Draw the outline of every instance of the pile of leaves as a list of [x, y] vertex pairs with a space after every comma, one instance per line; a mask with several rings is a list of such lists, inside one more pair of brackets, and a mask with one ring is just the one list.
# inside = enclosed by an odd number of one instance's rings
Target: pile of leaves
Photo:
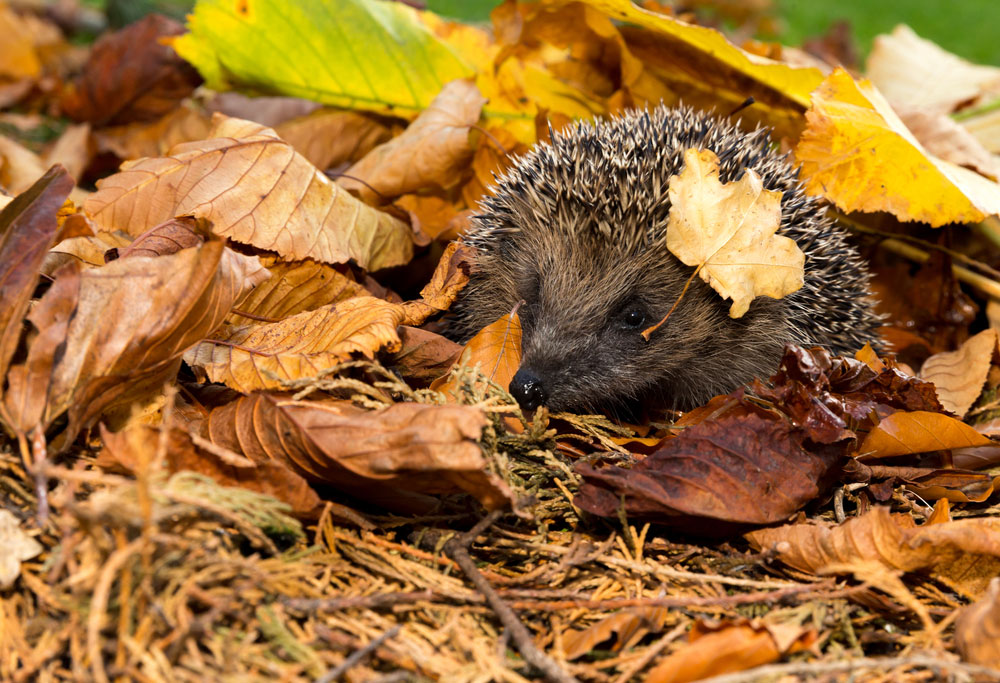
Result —
[[[781, 675], [807, 680], [925, 680], [934, 675], [987, 680], [1000, 676], [1000, 529], [997, 506], [1000, 367], [1000, 69], [969, 64], [902, 28], [877, 40], [862, 78], [846, 52], [817, 55], [774, 44], [742, 43], [656, 2], [542, 0], [499, 4], [488, 27], [462, 24], [382, 0], [199, 0], [185, 26], [153, 14], [84, 48], [68, 40], [80, 22], [69, 6], [41, 13], [33, 3], [0, 3], [0, 383], [0, 678], [7, 680], [446, 680], [741, 681]], [[469, 280], [473, 254], [456, 242], [491, 184], [521, 153], [579, 119], [681, 102], [774, 129], [775, 153], [791, 152], [808, 193], [823, 197], [870, 257], [885, 323], [883, 354], [866, 347], [851, 359], [790, 345], [775, 374], [683, 415], [659, 414], [640, 426], [599, 416], [523, 414], [505, 389], [517, 368], [521, 331], [512, 312], [461, 346], [439, 335], [441, 320]], [[669, 247], [742, 313], [757, 295], [783, 296], [801, 280], [801, 254], [792, 244], [731, 287], [719, 286], [713, 259], [759, 260], [681, 239]], [[687, 168], [670, 187], [712, 207], [723, 196], [763, 198], [748, 228], [774, 233], [778, 200], [751, 177], [721, 185], [711, 156], [690, 149]], [[705, 227], [678, 213], [676, 234], [706, 235]]]

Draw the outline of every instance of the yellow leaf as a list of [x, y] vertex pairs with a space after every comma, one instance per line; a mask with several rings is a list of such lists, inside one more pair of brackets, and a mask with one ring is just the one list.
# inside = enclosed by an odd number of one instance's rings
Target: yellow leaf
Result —
[[365, 0], [326, 0], [322, 2], [285, 2], [281, 0], [199, 0], [188, 20], [189, 33], [172, 41], [176, 51], [198, 69], [209, 87], [218, 90], [241, 86], [268, 93], [289, 95], [344, 108], [363, 108], [387, 112], [418, 112], [426, 107], [447, 82], [472, 75], [469, 67], [423, 25], [421, 13], [403, 3]]
[[120, 229], [135, 235], [177, 215], [192, 215], [210, 220], [216, 233], [259, 248], [274, 251], [288, 260], [310, 259], [335, 264], [352, 259], [369, 271], [408, 262], [414, 251], [408, 225], [357, 200], [314, 167], [270, 129], [252, 122], [216, 115], [212, 139], [180, 144], [167, 157], [149, 158], [123, 164], [120, 172], [99, 182], [97, 191], [84, 202], [84, 211], [106, 230]]
[[795, 157], [802, 166], [802, 175], [807, 192], [825, 197], [845, 211], [886, 211], [905, 221], [924, 221], [936, 227], [955, 222], [979, 222], [989, 215], [1000, 213], [1000, 186], [971, 171], [929, 155], [905, 126], [879, 92], [866, 79], [856, 83], [844, 69], [836, 69], [813, 94], [812, 106], [806, 115], [807, 125], [795, 150]]
[[775, 234], [781, 222], [781, 192], [764, 189], [760, 176], [748, 169], [740, 180], [724, 184], [719, 179], [718, 158], [713, 151], [692, 149], [685, 150], [685, 166], [680, 174], [671, 178], [668, 190], [672, 206], [667, 231], [667, 248], [685, 264], [698, 267], [697, 274], [722, 296], [734, 300], [729, 313], [734, 319], [744, 315], [755, 297], [763, 295], [780, 298], [797, 290], [803, 285], [804, 255], [792, 239]]

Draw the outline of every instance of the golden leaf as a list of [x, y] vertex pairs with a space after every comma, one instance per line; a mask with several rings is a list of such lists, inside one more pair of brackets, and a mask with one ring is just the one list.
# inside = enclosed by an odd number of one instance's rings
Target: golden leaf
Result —
[[748, 169], [740, 180], [725, 184], [719, 180], [718, 157], [710, 150], [687, 149], [685, 153], [685, 166], [680, 174], [671, 178], [668, 190], [672, 205], [667, 233], [667, 248], [685, 264], [698, 267], [697, 274], [722, 296], [733, 300], [729, 315], [737, 319], [746, 313], [753, 298], [763, 295], [780, 298], [799, 289], [803, 285], [804, 255], [792, 239], [776, 234], [781, 218], [781, 192], [764, 189], [760, 176]]

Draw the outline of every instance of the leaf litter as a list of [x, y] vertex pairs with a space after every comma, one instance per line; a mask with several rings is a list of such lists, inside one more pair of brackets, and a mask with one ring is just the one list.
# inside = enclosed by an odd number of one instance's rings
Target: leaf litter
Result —
[[[781, 45], [743, 44], [652, 2], [506, 2], [495, 8], [491, 28], [460, 24], [399, 4], [199, 1], [187, 27], [152, 16], [75, 53], [54, 25], [27, 9], [0, 4], [0, 26], [17, 39], [0, 44], [0, 105], [55, 127], [34, 139], [0, 119], [0, 182], [13, 198], [0, 198], [0, 421], [2, 579], [0, 677], [6, 680], [504, 680], [671, 681], [991, 679], [999, 668], [997, 608], [1000, 538], [996, 520], [1000, 362], [993, 328], [982, 331], [965, 281], [988, 311], [998, 293], [996, 156], [1000, 145], [989, 127], [998, 71], [964, 62], [902, 28], [879, 40], [867, 66], [874, 85], [817, 58], [784, 61]], [[505, 389], [519, 362], [520, 326], [514, 310], [461, 346], [439, 335], [439, 321], [468, 279], [471, 255], [444, 243], [459, 233], [493, 179], [532, 144], [580, 118], [663, 101], [732, 112], [752, 96], [743, 123], [768, 125], [803, 166], [803, 180], [865, 234], [885, 305], [887, 355], [866, 348], [850, 359], [790, 346], [775, 374], [681, 416], [664, 413], [630, 425], [599, 416], [522, 412]], [[781, 296], [794, 289], [794, 253], [720, 286], [720, 251], [715, 243], [688, 257], [740, 311], [755, 295]], [[743, 177], [688, 200], [705, 211], [727, 193], [754, 203], [753, 177]], [[722, 208], [747, 230], [731, 240], [758, 247], [775, 220]], [[762, 260], [741, 247], [721, 268]], [[928, 69], [955, 75], [924, 89]]]

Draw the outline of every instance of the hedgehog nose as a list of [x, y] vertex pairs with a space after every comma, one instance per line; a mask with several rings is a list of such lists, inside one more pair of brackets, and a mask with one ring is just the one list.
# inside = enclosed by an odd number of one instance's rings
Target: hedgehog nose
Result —
[[510, 383], [509, 390], [511, 394], [517, 401], [521, 407], [527, 410], [533, 410], [546, 403], [548, 398], [547, 392], [540, 378], [531, 371], [522, 367], [516, 373]]

